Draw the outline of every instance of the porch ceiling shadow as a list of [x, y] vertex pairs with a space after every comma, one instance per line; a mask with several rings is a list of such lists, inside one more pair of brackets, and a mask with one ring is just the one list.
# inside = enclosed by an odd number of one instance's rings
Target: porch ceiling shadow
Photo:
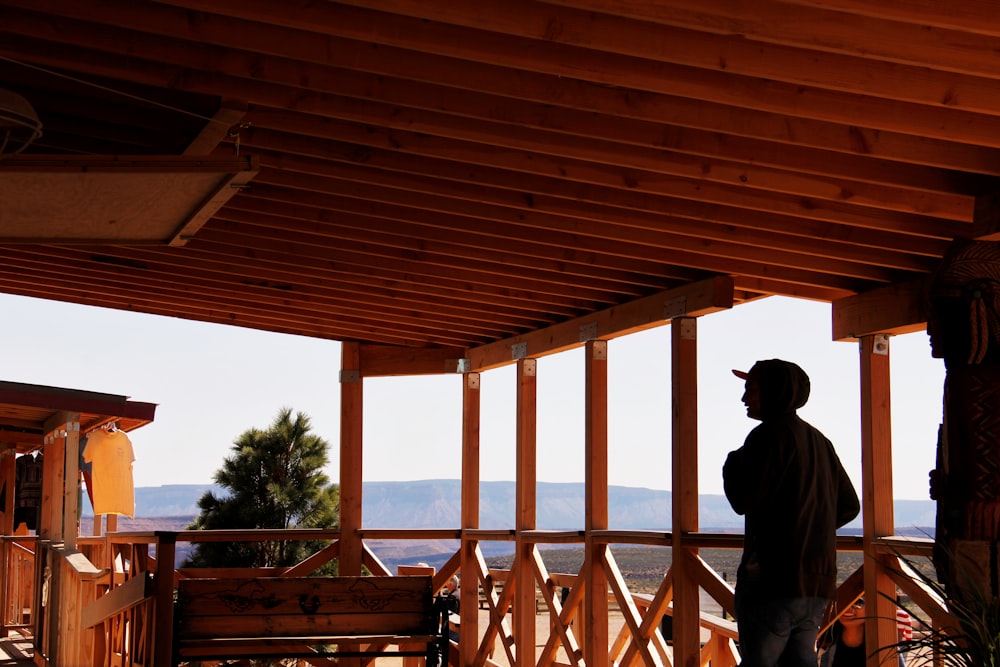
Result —
[[[993, 238], [1000, 167], [1000, 24], [990, 3], [962, 0], [943, 4], [861, 0], [724, 2], [583, 0], [375, 0], [292, 4], [242, 1], [0, 0], [0, 87], [22, 95], [37, 111], [44, 132], [18, 159], [116, 160], [137, 167], [142, 160], [254, 160], [252, 180], [213, 182], [183, 207], [141, 196], [155, 188], [118, 183], [102, 198], [114, 207], [77, 224], [88, 188], [74, 194], [50, 174], [22, 172], [6, 187], [0, 158], [0, 188], [29, 196], [37, 207], [0, 231], [0, 292], [345, 341], [418, 349], [468, 350], [506, 341], [717, 276], [732, 277], [735, 303], [775, 294], [832, 302], [902, 285], [920, 285], [955, 237]], [[109, 232], [104, 222], [132, 212], [129, 230]], [[919, 325], [921, 312], [904, 313], [899, 327]], [[166, 182], [166, 193], [186, 192], [188, 185]]]
[[30, 452], [42, 446], [47, 424], [61, 412], [79, 412], [81, 433], [114, 421], [122, 431], [130, 431], [153, 422], [156, 404], [132, 401], [123, 396], [87, 391], [11, 382], [0, 381], [0, 444], [15, 448], [20, 453]]

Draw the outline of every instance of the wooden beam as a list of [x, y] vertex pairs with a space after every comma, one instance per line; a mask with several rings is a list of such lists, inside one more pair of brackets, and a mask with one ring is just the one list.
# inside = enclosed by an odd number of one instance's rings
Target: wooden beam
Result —
[[360, 371], [362, 377], [407, 376], [461, 372], [464, 368], [465, 349], [456, 347], [446, 348], [418, 349], [410, 347], [360, 344]]
[[733, 304], [733, 280], [726, 275], [713, 278], [662, 292], [601, 311], [529, 333], [468, 350], [472, 370], [480, 371], [510, 363], [520, 356], [538, 357], [581, 346], [588, 339], [606, 340], [665, 324], [674, 317], [702, 315], [731, 308]]
[[898, 283], [834, 301], [832, 305], [832, 340], [852, 340], [875, 333], [902, 334], [925, 329], [929, 307], [926, 289], [926, 277]]
[[228, 138], [229, 133], [234, 130], [238, 132], [239, 125], [245, 116], [248, 109], [246, 101], [226, 98], [222, 100], [216, 112], [185, 150], [184, 155], [206, 155], [211, 153]]

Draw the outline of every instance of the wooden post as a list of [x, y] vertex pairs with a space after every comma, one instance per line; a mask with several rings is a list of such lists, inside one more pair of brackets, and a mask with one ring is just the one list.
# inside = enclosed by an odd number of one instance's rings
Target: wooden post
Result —
[[516, 522], [516, 549], [514, 566], [516, 570], [516, 590], [514, 600], [514, 634], [518, 667], [529, 667], [535, 663], [535, 585], [532, 569], [532, 554], [534, 545], [524, 539], [523, 532], [536, 529], [536, 455], [537, 389], [536, 376], [537, 360], [522, 358], [517, 363], [516, 466], [516, 496], [515, 500]]
[[465, 531], [479, 528], [480, 519], [479, 496], [480, 472], [480, 427], [481, 397], [479, 373], [468, 373], [463, 376], [462, 471], [462, 496], [461, 523], [463, 530], [461, 544], [461, 563], [459, 660], [460, 667], [470, 667], [474, 664], [477, 651], [478, 627], [478, 612], [477, 553], [478, 541], [467, 537]]
[[346, 342], [342, 344], [341, 391], [340, 495], [340, 529], [341, 533], [339, 563], [339, 574], [358, 576], [362, 574], [362, 545], [359, 531], [362, 527], [363, 440], [362, 435], [363, 411], [363, 383], [360, 366], [360, 346], [356, 343]]
[[[2, 515], [3, 519], [1, 528], [3, 535], [8, 536], [13, 534], [14, 497], [16, 464], [16, 449], [12, 446], [8, 448], [5, 443], [0, 453], [0, 480], [3, 490], [3, 501], [5, 510]], [[8, 637], [6, 625], [9, 618], [8, 613], [10, 581], [13, 577], [10, 568], [12, 564], [11, 559], [12, 542], [5, 540], [0, 545], [0, 605], [0, 636]]]
[[79, 466], [80, 412], [63, 413], [64, 450], [65, 454], [64, 467], [61, 530], [64, 544], [67, 549], [75, 549], [79, 532], [78, 513], [81, 472]]
[[2, 513], [3, 521], [1, 528], [3, 535], [12, 535], [15, 527], [13, 523], [15, 496], [16, 474], [16, 450], [14, 446], [4, 443], [0, 452], [0, 486], [3, 490], [3, 506], [6, 510]]
[[60, 543], [62, 539], [63, 494], [65, 474], [65, 439], [59, 432], [62, 422], [57, 418], [52, 420], [55, 425], [45, 424], [43, 455], [42, 500], [41, 498], [38, 537]]
[[608, 582], [603, 566], [607, 545], [595, 543], [592, 531], [608, 529], [608, 341], [589, 340], [585, 348], [585, 421], [585, 548], [584, 575], [587, 594], [584, 601], [585, 625], [588, 630], [585, 637], [584, 652], [585, 663], [589, 667], [609, 667]]
[[866, 558], [864, 573], [866, 611], [866, 641], [869, 667], [879, 667], [888, 657], [878, 648], [894, 645], [898, 640], [895, 617], [897, 607], [893, 602], [896, 596], [896, 585], [881, 568], [877, 568], [867, 555], [873, 553], [872, 542], [876, 538], [894, 534], [891, 440], [889, 336], [882, 334], [875, 334], [860, 338], [861, 427], [863, 545]]
[[672, 443], [672, 567], [674, 592], [673, 605], [673, 634], [674, 666], [679, 667], [700, 667], [700, 610], [699, 587], [689, 570], [687, 552], [697, 553], [696, 548], [685, 546], [685, 535], [698, 530], [697, 393], [697, 319], [689, 317], [671, 319]]
[[173, 614], [174, 606], [174, 567], [177, 534], [173, 532], [156, 531], [156, 563], [154, 613], [155, 638], [152, 663], [156, 665], [172, 665], [173, 636], [174, 620]]
[[[434, 577], [436, 570], [434, 566], [414, 565], [397, 565], [397, 576], [412, 576], [421, 575]], [[406, 656], [402, 658], [402, 667], [423, 667], [426, 663], [426, 658], [415, 656]], [[402, 643], [398, 646], [400, 651], [405, 651], [420, 650], [423, 644], [415, 643]]]

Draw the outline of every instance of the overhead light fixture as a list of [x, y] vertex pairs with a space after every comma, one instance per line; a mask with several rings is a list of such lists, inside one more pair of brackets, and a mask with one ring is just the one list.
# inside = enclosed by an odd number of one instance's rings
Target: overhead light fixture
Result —
[[23, 96], [8, 90], [0, 89], [0, 158], [20, 153], [42, 134], [40, 121], [37, 114], [31, 105]]

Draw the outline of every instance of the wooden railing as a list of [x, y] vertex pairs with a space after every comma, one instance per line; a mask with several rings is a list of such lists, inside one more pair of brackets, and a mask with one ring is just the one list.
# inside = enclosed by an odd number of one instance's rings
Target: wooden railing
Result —
[[25, 630], [31, 626], [31, 610], [34, 605], [33, 594], [35, 587], [35, 555], [36, 549], [34, 537], [2, 537], [0, 543], [0, 560], [4, 568], [3, 586], [0, 590], [0, 606], [4, 635], [10, 630]]
[[[177, 580], [183, 577], [308, 576], [339, 556], [339, 532], [311, 530], [280, 531], [203, 531], [115, 533], [79, 540], [78, 551], [66, 551], [41, 543], [33, 554], [30, 541], [7, 539], [3, 542], [5, 623], [30, 621], [39, 633], [35, 643], [51, 664], [110, 664], [126, 666], [168, 664], [172, 648], [173, 596]], [[472, 667], [503, 665], [583, 665], [583, 647], [588, 630], [584, 612], [588, 591], [580, 572], [549, 573], [539, 544], [584, 544], [581, 531], [528, 531], [519, 535], [523, 557], [515, 560], [510, 570], [489, 569], [480, 546], [482, 542], [515, 541], [514, 531], [404, 530], [363, 530], [363, 563], [372, 574], [392, 575], [369, 545], [379, 540], [435, 541], [454, 540], [462, 545], [435, 573], [436, 588], [460, 570], [461, 553], [474, 553], [475, 571], [463, 573], [463, 586], [477, 585], [486, 604], [485, 623], [473, 632], [463, 623], [461, 641], [477, 642]], [[672, 566], [654, 593], [631, 591], [614, 558], [615, 547], [633, 545], [671, 546], [671, 533], [650, 531], [604, 531], [590, 535], [590, 544], [604, 544], [598, 563], [609, 584], [604, 608], [622, 614], [621, 628], [608, 641], [608, 663], [620, 667], [673, 664], [671, 643], [661, 632], [661, 618], [673, 613]], [[276, 568], [174, 569], [174, 555], [178, 544], [214, 541], [280, 541], [284, 540], [320, 541], [326, 545], [295, 566]], [[931, 546], [930, 540], [878, 540], [876, 559], [865, 559], [883, 565], [901, 590], [932, 618], [945, 622], [947, 616], [941, 601], [928, 594], [917, 577], [908, 576], [900, 554], [928, 556]], [[685, 537], [685, 572], [731, 617], [733, 610], [733, 588], [699, 556], [699, 548], [741, 549], [742, 535], [692, 534]], [[529, 662], [518, 656], [516, 630], [510, 619], [520, 582], [531, 582], [540, 612], [548, 615], [548, 636], [538, 637], [536, 657]], [[698, 622], [701, 629], [701, 666], [734, 667], [739, 661], [734, 622], [703, 611]], [[860, 552], [861, 538], [840, 538], [839, 549]], [[564, 606], [561, 592], [564, 587], [570, 590]], [[845, 585], [858, 586], [857, 573]], [[57, 626], [59, 642], [51, 641]], [[854, 590], [842, 592], [845, 597], [857, 594]], [[51, 616], [58, 610], [58, 627]]]

